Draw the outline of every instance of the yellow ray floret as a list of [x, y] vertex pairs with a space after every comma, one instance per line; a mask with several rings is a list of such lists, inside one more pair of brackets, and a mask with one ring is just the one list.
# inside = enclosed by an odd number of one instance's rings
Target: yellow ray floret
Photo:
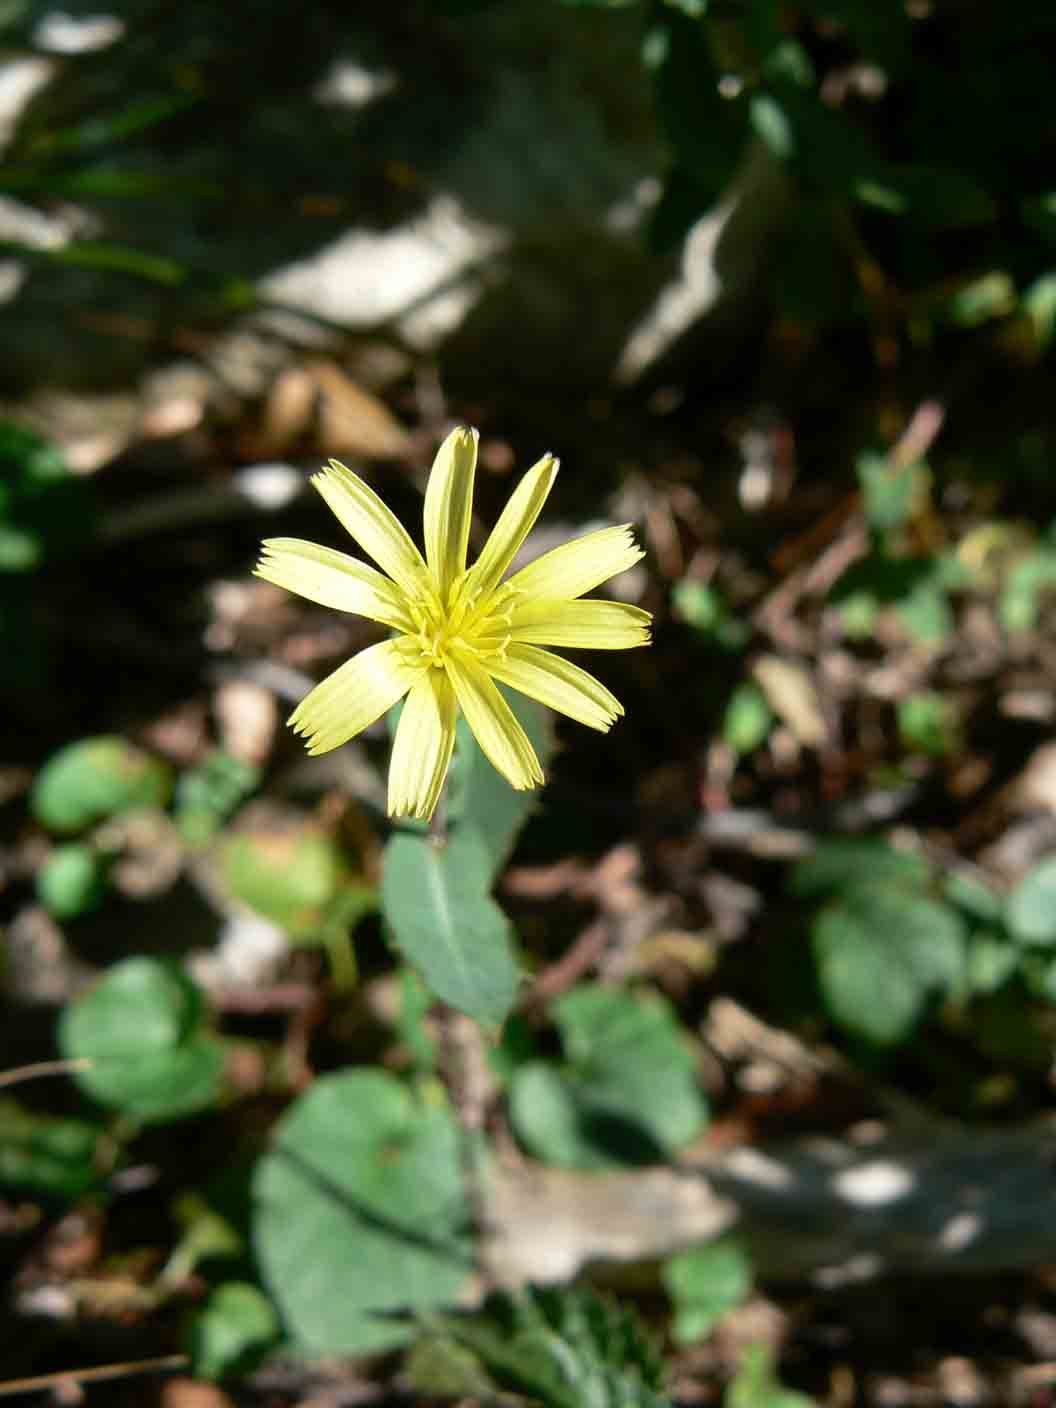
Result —
[[496, 684], [507, 685], [596, 730], [606, 732], [624, 708], [589, 672], [542, 647], [625, 649], [649, 643], [650, 614], [631, 605], [581, 598], [606, 580], [634, 566], [642, 556], [627, 525], [602, 529], [549, 551], [504, 581], [507, 571], [541, 511], [559, 468], [556, 458], [546, 454], [523, 476], [473, 565], [467, 568], [478, 433], [459, 427], [441, 445], [431, 471], [424, 504], [424, 555], [380, 498], [353, 472], [334, 460], [311, 481], [355, 541], [378, 564], [376, 568], [340, 552], [295, 538], [266, 540], [256, 575], [318, 604], [361, 615], [391, 628], [396, 635], [357, 654], [311, 690], [288, 720], [313, 755], [339, 747], [405, 698], [392, 750], [388, 794], [389, 814], [430, 817], [439, 799], [453, 751], [457, 717], [461, 711], [486, 757], [514, 788], [523, 790], [543, 784], [544, 776], [532, 744]]

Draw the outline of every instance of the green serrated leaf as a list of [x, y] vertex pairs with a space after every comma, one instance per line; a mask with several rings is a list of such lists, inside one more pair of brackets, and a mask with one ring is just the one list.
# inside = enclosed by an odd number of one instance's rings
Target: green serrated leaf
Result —
[[586, 1168], [616, 1167], [663, 1161], [696, 1136], [707, 1122], [707, 1104], [697, 1082], [694, 1061], [668, 1003], [657, 998], [639, 999], [627, 992], [590, 984], [567, 993], [553, 1004], [552, 1014], [560, 1030], [568, 1060], [564, 1068], [533, 1061], [517, 1070], [511, 1083], [510, 1112], [515, 1131], [539, 1158], [564, 1166]]
[[12, 1100], [0, 1102], [0, 1187], [27, 1191], [41, 1195], [74, 1199], [88, 1192], [98, 1181], [96, 1161], [102, 1131], [99, 1126], [86, 1121], [46, 1116], [25, 1110]]
[[91, 1061], [89, 1069], [77, 1073], [78, 1084], [95, 1099], [143, 1122], [177, 1119], [211, 1105], [218, 1096], [223, 1065], [223, 1047], [205, 1028], [200, 994], [190, 978], [173, 964], [137, 956], [116, 965], [90, 990], [65, 1009], [59, 1023], [59, 1041], [64, 1057]]
[[210, 840], [241, 803], [258, 785], [260, 778], [259, 769], [231, 754], [215, 749], [201, 763], [181, 775], [176, 786], [175, 801], [175, 820], [180, 833], [189, 845], [200, 846]]
[[403, 1344], [414, 1331], [406, 1313], [433, 1310], [456, 1301], [472, 1271], [472, 1254], [465, 1238], [466, 1210], [462, 1187], [457, 1127], [446, 1109], [420, 1104], [394, 1077], [379, 1071], [350, 1071], [321, 1078], [296, 1101], [277, 1126], [271, 1149], [260, 1162], [254, 1182], [254, 1238], [267, 1285], [296, 1340], [311, 1353], [366, 1353]]
[[565, 1288], [555, 1291], [526, 1291], [513, 1296], [493, 1296], [479, 1315], [462, 1317], [446, 1316], [438, 1321], [449, 1336], [472, 1351], [498, 1385], [528, 1395], [545, 1408], [669, 1408], [668, 1401], [658, 1393], [663, 1373], [660, 1358], [631, 1311], [615, 1306], [588, 1289]]
[[512, 957], [510, 923], [490, 895], [495, 854], [474, 826], [462, 824], [448, 843], [439, 846], [429, 838], [413, 834], [398, 834], [391, 838], [386, 849], [382, 888], [383, 910], [402, 952], [420, 970], [429, 989], [448, 1004], [488, 1025], [499, 1026], [512, 1006], [518, 983], [518, 969]]
[[930, 998], [938, 992], [959, 990], [963, 982], [965, 962], [965, 935], [959, 915], [950, 907], [919, 895], [884, 886], [874, 880], [843, 893], [840, 901], [824, 909], [812, 924], [812, 942], [822, 992], [830, 1014], [838, 1024], [877, 1046], [893, 1045], [907, 1037], [923, 1014]]

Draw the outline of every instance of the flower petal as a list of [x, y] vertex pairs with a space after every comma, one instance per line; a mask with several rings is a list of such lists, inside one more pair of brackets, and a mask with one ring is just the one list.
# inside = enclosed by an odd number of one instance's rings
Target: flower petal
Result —
[[412, 687], [402, 710], [391, 754], [388, 789], [388, 811], [391, 816], [412, 815], [427, 820], [431, 817], [444, 784], [454, 745], [457, 705], [453, 688], [443, 670], [429, 670], [425, 677]]
[[594, 600], [551, 600], [535, 598], [514, 606], [509, 634], [510, 641], [571, 648], [606, 649], [626, 649], [649, 644], [650, 613], [628, 604]]
[[472, 429], [456, 428], [445, 440], [437, 452], [428, 481], [424, 506], [424, 536], [427, 561], [444, 601], [452, 582], [465, 571], [477, 453], [478, 433]]
[[345, 528], [371, 558], [410, 595], [416, 594], [427, 579], [425, 561], [404, 528], [376, 493], [358, 476], [335, 460], [331, 460], [328, 467], [312, 477], [312, 483]]
[[419, 681], [426, 668], [401, 640], [389, 640], [370, 647], [353, 657], [314, 688], [301, 702], [288, 721], [295, 731], [305, 736], [308, 752], [313, 755], [329, 751], [343, 744], [381, 716]]
[[465, 591], [468, 597], [479, 597], [491, 592], [499, 582], [537, 518], [549, 493], [560, 464], [552, 455], [545, 455], [525, 474], [509, 499], [477, 559], [466, 578]]
[[401, 592], [395, 583], [372, 567], [338, 551], [306, 541], [292, 538], [273, 538], [263, 542], [261, 559], [255, 570], [255, 575], [318, 604], [339, 610], [351, 612], [402, 630], [413, 629]]
[[645, 554], [632, 537], [630, 524], [598, 530], [561, 545], [540, 556], [509, 579], [507, 586], [529, 596], [544, 596], [550, 598], [576, 598], [593, 589], [603, 582], [635, 565]]
[[591, 728], [607, 732], [616, 718], [624, 713], [622, 705], [600, 682], [572, 662], [531, 645], [511, 643], [502, 659], [488, 659], [487, 669], [494, 678]]
[[543, 783], [545, 779], [537, 757], [528, 736], [482, 665], [473, 656], [451, 652], [447, 656], [447, 668], [458, 702], [479, 745], [491, 763], [516, 790], [527, 790]]

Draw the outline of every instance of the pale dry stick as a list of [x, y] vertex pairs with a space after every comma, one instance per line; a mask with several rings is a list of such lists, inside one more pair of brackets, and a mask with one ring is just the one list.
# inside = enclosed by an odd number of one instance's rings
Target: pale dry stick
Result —
[[107, 1381], [139, 1374], [183, 1369], [189, 1366], [189, 1357], [182, 1354], [174, 1354], [151, 1360], [131, 1361], [114, 1365], [97, 1366], [80, 1370], [59, 1371], [54, 1373], [0, 1382], [0, 1398], [60, 1388], [66, 1385]]
[[58, 1075], [74, 1074], [90, 1069], [94, 1063], [92, 1058], [83, 1057], [43, 1061], [22, 1066], [0, 1073], [0, 1088], [12, 1086], [29, 1080]]
[[[790, 618], [802, 597], [824, 595], [849, 566], [865, 554], [869, 544], [868, 532], [859, 521], [852, 521], [813, 562], [792, 570], [764, 600], [754, 614], [755, 623], [779, 644], [795, 649], [806, 644], [805, 635]], [[922, 402], [913, 413], [905, 429], [887, 456], [892, 474], [926, 456], [943, 427], [946, 412], [942, 402], [932, 398]]]
[[601, 957], [610, 939], [609, 925], [605, 917], [598, 917], [585, 928], [562, 957], [544, 969], [536, 978], [525, 1000], [528, 1005], [539, 1006], [564, 992], [593, 968]]

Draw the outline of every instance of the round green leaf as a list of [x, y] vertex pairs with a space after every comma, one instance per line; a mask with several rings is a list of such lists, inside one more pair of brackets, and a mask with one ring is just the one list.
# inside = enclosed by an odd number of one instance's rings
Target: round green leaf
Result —
[[139, 956], [116, 965], [94, 987], [65, 1010], [59, 1024], [59, 1043], [66, 1058], [90, 1060], [91, 1066], [77, 1075], [78, 1084], [97, 1100], [142, 1121], [158, 1121], [178, 1118], [209, 1106], [218, 1096], [224, 1053], [219, 1042], [204, 1030], [200, 994], [189, 978], [174, 965]]
[[296, 1340], [311, 1352], [358, 1354], [388, 1348], [405, 1342], [413, 1331], [404, 1314], [455, 1302], [472, 1270], [472, 1257], [463, 1236], [466, 1212], [462, 1190], [457, 1128], [446, 1109], [422, 1106], [394, 1078], [380, 1071], [354, 1071], [321, 1078], [294, 1104], [278, 1126], [273, 1145], [259, 1165], [255, 1181], [255, 1242], [268, 1286]]
[[1041, 862], [1027, 874], [1009, 898], [1006, 910], [1006, 922], [1014, 938], [1023, 944], [1045, 946], [1056, 944], [1056, 857]]
[[295, 939], [317, 935], [324, 923], [326, 911], [348, 877], [348, 867], [334, 838], [312, 826], [287, 832], [249, 831], [232, 836], [221, 851], [221, 872], [232, 893], [258, 913], [274, 921]]
[[865, 883], [885, 884], [906, 889], [923, 887], [930, 879], [930, 868], [926, 858], [916, 853], [899, 850], [880, 840], [833, 838], [819, 841], [813, 854], [799, 863], [793, 871], [790, 887], [793, 893], [803, 897], [842, 893]]
[[707, 1119], [707, 1104], [697, 1083], [694, 1062], [670, 1007], [660, 999], [640, 1000], [627, 992], [589, 984], [566, 994], [552, 1008], [569, 1058], [563, 1069], [534, 1061], [516, 1071], [511, 1086], [511, 1118], [518, 1135], [539, 1158], [567, 1167], [600, 1168], [664, 1161], [701, 1131]]
[[911, 893], [873, 884], [860, 886], [843, 895], [840, 902], [823, 910], [813, 924], [812, 941], [823, 995], [834, 1021], [875, 1045], [893, 1045], [909, 1035], [935, 991], [956, 989], [962, 982], [965, 961], [963, 925], [957, 913], [947, 906]]
[[52, 757], [37, 776], [30, 798], [31, 808], [38, 821], [52, 830], [63, 833], [76, 832], [110, 816], [133, 808], [164, 805], [169, 795], [171, 778], [168, 766], [119, 737], [104, 736], [84, 740], [68, 745]]
[[36, 890], [40, 902], [51, 914], [60, 919], [72, 918], [96, 908], [106, 890], [106, 864], [92, 847], [75, 842], [55, 847], [36, 876]]

